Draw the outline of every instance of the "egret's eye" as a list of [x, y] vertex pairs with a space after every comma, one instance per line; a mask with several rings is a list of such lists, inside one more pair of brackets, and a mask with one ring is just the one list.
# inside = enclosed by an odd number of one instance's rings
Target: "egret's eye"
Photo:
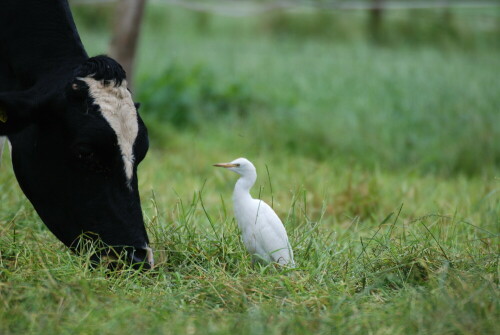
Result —
[[235, 165], [236, 167], [240, 167], [240, 164], [236, 163]]

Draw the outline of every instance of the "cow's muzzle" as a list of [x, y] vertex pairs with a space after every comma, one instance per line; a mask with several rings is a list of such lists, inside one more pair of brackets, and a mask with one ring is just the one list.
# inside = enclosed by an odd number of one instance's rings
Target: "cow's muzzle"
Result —
[[150, 247], [146, 245], [145, 247], [141, 248], [135, 248], [130, 252], [128, 254], [128, 259], [131, 263], [134, 268], [151, 269], [154, 265], [154, 261], [153, 252]]

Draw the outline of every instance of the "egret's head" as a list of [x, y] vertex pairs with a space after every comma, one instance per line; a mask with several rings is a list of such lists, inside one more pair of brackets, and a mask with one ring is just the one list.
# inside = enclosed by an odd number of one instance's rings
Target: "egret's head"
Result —
[[256, 174], [256, 170], [254, 166], [250, 161], [245, 158], [238, 158], [229, 163], [222, 163], [214, 164], [214, 166], [218, 167], [222, 167], [237, 173], [242, 176], [252, 175]]

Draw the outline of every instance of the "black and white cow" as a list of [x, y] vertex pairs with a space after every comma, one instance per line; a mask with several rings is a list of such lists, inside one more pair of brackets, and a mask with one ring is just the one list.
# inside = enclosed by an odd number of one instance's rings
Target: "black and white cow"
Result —
[[77, 32], [67, 0], [2, 0], [0, 6], [0, 136], [6, 136], [12, 145], [12, 159], [15, 175], [23, 191], [49, 229], [66, 245], [72, 248], [82, 233], [98, 237], [115, 250], [125, 251], [132, 263], [154, 264], [144, 224], [138, 190], [137, 167], [148, 151], [148, 134], [127, 87], [125, 72], [117, 62], [106, 56], [88, 57]]

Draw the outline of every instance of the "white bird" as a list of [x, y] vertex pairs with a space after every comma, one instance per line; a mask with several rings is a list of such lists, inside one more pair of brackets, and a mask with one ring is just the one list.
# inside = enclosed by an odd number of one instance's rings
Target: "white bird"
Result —
[[286, 231], [280, 219], [271, 207], [263, 201], [259, 199], [253, 199], [250, 194], [250, 190], [257, 178], [256, 170], [253, 164], [248, 160], [244, 158], [239, 158], [229, 163], [225, 163], [213, 164], [217, 167], [222, 167], [237, 173], [241, 176], [237, 181], [235, 186], [233, 195], [234, 211], [237, 222], [242, 234], [243, 242], [248, 251], [256, 260], [268, 263], [273, 262], [291, 267], [295, 267], [292, 248], [291, 248]]

